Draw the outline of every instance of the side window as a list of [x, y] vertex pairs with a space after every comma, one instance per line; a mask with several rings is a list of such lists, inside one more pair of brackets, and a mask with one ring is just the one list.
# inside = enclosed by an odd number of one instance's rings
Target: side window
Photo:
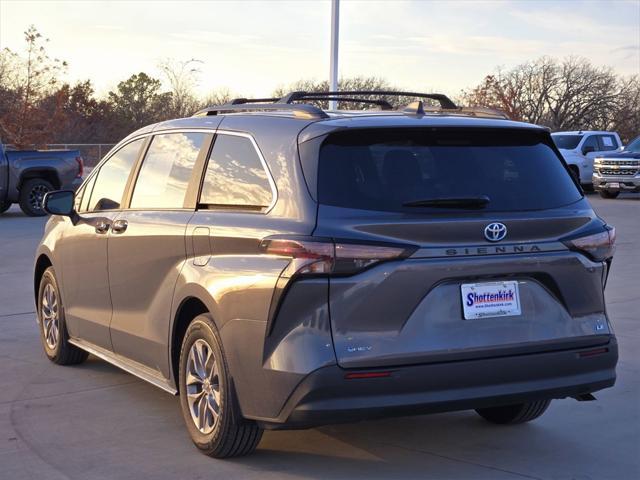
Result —
[[144, 139], [139, 139], [124, 146], [119, 150], [104, 163], [97, 174], [90, 200], [88, 211], [97, 211], [114, 209], [118, 209], [122, 200], [126, 183], [132, 168], [139, 154]]
[[84, 194], [83, 194], [79, 210], [76, 211], [80, 212], [87, 212], [89, 207], [89, 202], [91, 197], [92, 191], [96, 181], [97, 175], [93, 175], [89, 182], [85, 185], [84, 190]]
[[265, 168], [253, 143], [249, 138], [242, 136], [218, 134], [211, 153], [203, 183], [200, 200], [201, 204], [235, 207], [244, 207], [254, 209], [268, 207], [273, 199], [273, 195]]
[[589, 152], [591, 152], [598, 151], [599, 147], [597, 137], [596, 135], [591, 135], [587, 137], [582, 146], [582, 153], [585, 154]]
[[206, 137], [206, 133], [172, 133], [154, 136], [146, 155], [139, 173], [134, 190], [130, 208], [182, 208], [186, 192], [196, 160]]
[[76, 192], [74, 196], [74, 209], [77, 213], [81, 211], [81, 204], [86, 190], [86, 185], [82, 187], [77, 191]]
[[612, 135], [599, 135], [599, 145], [600, 143], [599, 150], [602, 151], [609, 151], [616, 150], [619, 146], [616, 138]]

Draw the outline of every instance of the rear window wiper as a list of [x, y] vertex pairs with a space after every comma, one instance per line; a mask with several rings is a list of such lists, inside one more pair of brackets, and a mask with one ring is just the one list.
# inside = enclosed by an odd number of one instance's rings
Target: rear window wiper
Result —
[[490, 198], [485, 195], [478, 195], [480, 196], [458, 197], [438, 197], [409, 201], [401, 204], [406, 207], [427, 207], [450, 208], [483, 208], [490, 202]]

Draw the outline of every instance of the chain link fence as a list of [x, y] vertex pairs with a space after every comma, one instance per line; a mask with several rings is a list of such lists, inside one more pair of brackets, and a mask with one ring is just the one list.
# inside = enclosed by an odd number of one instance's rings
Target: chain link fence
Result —
[[44, 148], [52, 150], [56, 149], [75, 150], [79, 150], [84, 161], [85, 166], [88, 168], [94, 168], [97, 164], [115, 144], [47, 144]]

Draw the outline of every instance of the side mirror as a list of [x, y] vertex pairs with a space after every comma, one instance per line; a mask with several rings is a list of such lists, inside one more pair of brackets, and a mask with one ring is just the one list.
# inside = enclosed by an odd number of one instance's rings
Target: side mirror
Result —
[[59, 215], [73, 217], [77, 214], [74, 210], [74, 199], [75, 195], [73, 191], [69, 190], [60, 190], [58, 191], [52, 191], [45, 194], [43, 201], [43, 209], [48, 213], [54, 215]]
[[585, 155], [589, 153], [595, 152], [595, 147], [591, 146], [584, 146], [582, 150], [583, 155]]

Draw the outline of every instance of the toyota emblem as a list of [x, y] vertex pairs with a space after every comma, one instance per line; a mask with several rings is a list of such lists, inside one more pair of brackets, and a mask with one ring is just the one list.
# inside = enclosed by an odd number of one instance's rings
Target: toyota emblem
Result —
[[491, 242], [497, 242], [502, 240], [506, 237], [507, 231], [507, 227], [503, 224], [498, 222], [494, 222], [487, 225], [484, 230], [484, 235], [487, 240]]

